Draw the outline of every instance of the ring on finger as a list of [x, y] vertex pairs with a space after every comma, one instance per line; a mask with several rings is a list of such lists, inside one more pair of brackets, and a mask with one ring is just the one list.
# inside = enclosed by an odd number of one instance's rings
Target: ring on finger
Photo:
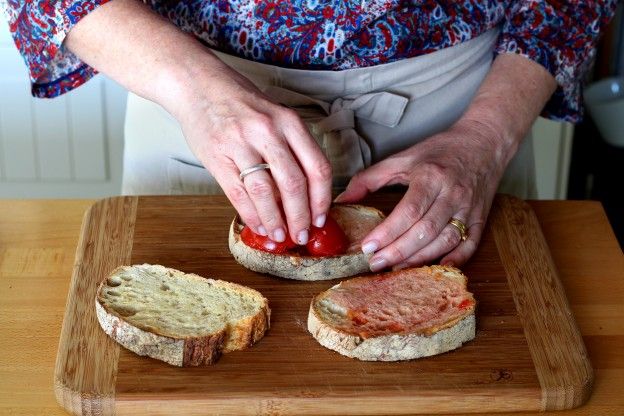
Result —
[[462, 221], [454, 217], [450, 219], [448, 223], [454, 226], [459, 232], [460, 233], [461, 241], [466, 241], [468, 237], [467, 227], [466, 226]]
[[241, 181], [248, 175], [254, 172], [262, 170], [270, 170], [270, 168], [269, 164], [265, 163], [260, 163], [255, 165], [254, 165], [242, 170], [239, 175], [239, 177]]

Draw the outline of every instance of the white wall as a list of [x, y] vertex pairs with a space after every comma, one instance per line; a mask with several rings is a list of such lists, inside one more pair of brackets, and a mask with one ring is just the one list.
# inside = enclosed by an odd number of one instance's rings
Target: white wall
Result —
[[7, 198], [35, 197], [42, 198], [97, 197], [119, 194], [121, 181], [123, 138], [123, 119], [125, 112], [125, 90], [100, 74], [82, 87], [55, 99], [38, 99], [31, 96], [26, 66], [14, 45], [5, 22], [0, 19], [0, 197]]
[[541, 199], [565, 199], [567, 194], [568, 177], [572, 144], [573, 129], [573, 125], [569, 123], [560, 123], [542, 118], [538, 118], [534, 124], [532, 130], [534, 145], [538, 198]]

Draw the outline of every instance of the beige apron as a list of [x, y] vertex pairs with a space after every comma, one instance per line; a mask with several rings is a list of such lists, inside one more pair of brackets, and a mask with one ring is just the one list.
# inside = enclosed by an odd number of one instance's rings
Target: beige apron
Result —
[[[216, 52], [224, 62], [248, 78], [273, 99], [295, 109], [305, 122], [332, 165], [336, 190], [344, 187], [355, 173], [373, 163], [447, 128], [461, 116], [488, 72], [493, 58], [493, 49], [498, 34], [495, 28], [468, 42], [426, 55], [377, 66], [339, 71], [298, 70], [263, 64]], [[129, 93], [125, 129], [124, 168], [122, 190], [123, 194], [213, 194], [222, 192], [212, 176], [202, 166], [187, 146], [178, 122], [159, 106]], [[511, 193], [523, 198], [535, 197], [535, 179], [531, 138], [527, 137], [509, 166], [499, 188], [501, 192]]]

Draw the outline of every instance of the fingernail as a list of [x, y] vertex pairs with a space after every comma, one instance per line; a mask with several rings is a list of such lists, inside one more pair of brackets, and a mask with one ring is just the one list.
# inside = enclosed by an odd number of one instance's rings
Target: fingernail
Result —
[[383, 258], [376, 258], [378, 259], [373, 259], [370, 264], [370, 270], [374, 272], [382, 269], [386, 267], [387, 263], [387, 260]]
[[277, 228], [273, 233], [273, 240], [277, 242], [284, 242], [285, 240], [285, 232], [283, 228]]
[[337, 203], [341, 202], [341, 199], [344, 195], [346, 191], [344, 191], [337, 196], [336, 197], [336, 198], [332, 201]]
[[263, 236], [267, 236], [268, 234], [267, 230], [266, 229], [263, 225], [261, 225], [257, 228], [258, 234], [259, 234]]
[[326, 220], [326, 214], [320, 214], [322, 215], [318, 215], [314, 221], [314, 226], [318, 228], [322, 228], [325, 224]]
[[453, 267], [454, 267], [454, 263], [451, 261], [446, 261], [442, 263], [442, 266]]
[[308, 231], [307, 229], [299, 232], [297, 236], [297, 243], [300, 245], [305, 245], [308, 241]]
[[266, 249], [270, 250], [274, 250], [276, 247], [276, 243], [274, 241], [268, 240], [270, 241], [266, 241], [265, 245]]
[[373, 240], [369, 241], [362, 245], [361, 249], [364, 254], [371, 254], [378, 250], [379, 246], [377, 242], [378, 241]]

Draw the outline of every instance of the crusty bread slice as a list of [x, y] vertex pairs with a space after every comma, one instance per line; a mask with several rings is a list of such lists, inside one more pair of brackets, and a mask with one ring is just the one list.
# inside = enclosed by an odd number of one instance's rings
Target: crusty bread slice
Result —
[[258, 291], [233, 283], [206, 278], [157, 265], [144, 264], [118, 267], [100, 285], [97, 291], [95, 303], [98, 320], [105, 332], [124, 347], [140, 355], [146, 355], [177, 366], [196, 366], [214, 363], [224, 353], [247, 348], [261, 339], [269, 327], [270, 313], [267, 300]]
[[374, 208], [360, 205], [338, 204], [331, 207], [329, 214], [341, 227], [345, 233], [349, 242], [349, 247], [344, 255], [320, 257], [304, 256], [295, 253], [279, 254], [273, 254], [249, 247], [241, 240], [240, 233], [245, 225], [240, 222], [239, 216], [235, 217], [231, 225], [229, 235], [229, 249], [238, 263], [254, 271], [291, 279], [312, 281], [317, 280], [326, 280], [347, 277], [370, 271], [368, 261], [369, 256], [362, 253], [360, 245], [363, 238], [385, 218], [384, 213]]
[[391, 361], [406, 360], [439, 354], [457, 348], [475, 337], [475, 300], [466, 287], [467, 279], [459, 270], [451, 267], [433, 266], [409, 269], [347, 280], [316, 296], [311, 302], [308, 319], [308, 330], [321, 345], [350, 357], [368, 361]]

